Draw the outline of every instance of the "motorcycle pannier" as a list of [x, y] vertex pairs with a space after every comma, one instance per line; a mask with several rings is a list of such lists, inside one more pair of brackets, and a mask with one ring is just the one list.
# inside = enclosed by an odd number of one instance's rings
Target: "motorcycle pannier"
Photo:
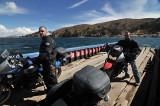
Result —
[[110, 79], [107, 74], [106, 74], [99, 69], [95, 67], [89, 65], [85, 67], [79, 70], [79, 71], [74, 74], [73, 79], [73, 91], [79, 95], [84, 95], [84, 97], [90, 95], [92, 97], [96, 95], [96, 96], [101, 98], [101, 99], [105, 98], [111, 87], [110, 83]]
[[66, 49], [62, 47], [58, 47], [57, 49], [56, 47], [57, 51], [56, 59], [60, 58], [64, 58], [65, 57], [67, 53]]

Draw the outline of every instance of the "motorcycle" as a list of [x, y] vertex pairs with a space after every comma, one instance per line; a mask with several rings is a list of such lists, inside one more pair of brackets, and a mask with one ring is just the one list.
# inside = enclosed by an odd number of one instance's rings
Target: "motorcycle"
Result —
[[103, 67], [102, 70], [107, 73], [107, 74], [110, 78], [111, 79], [117, 77], [122, 71], [124, 67], [124, 65], [125, 59], [123, 51], [123, 47], [122, 47], [119, 45], [109, 45], [110, 50], [109, 48], [108, 53], [108, 54]]
[[111, 89], [110, 80], [107, 74], [103, 72], [99, 69], [95, 67], [88, 65], [78, 71], [73, 75], [73, 78], [67, 79], [55, 85], [51, 88], [47, 94], [45, 101], [45, 105], [50, 106], [93, 106], [97, 104], [98, 104], [99, 101], [104, 99], [106, 102], [109, 98], [108, 97], [108, 93], [110, 90]]
[[[11, 51], [5, 50], [0, 56], [0, 105], [1, 105], [7, 101], [10, 98], [13, 88], [15, 89], [32, 87], [36, 85], [38, 83], [43, 83], [42, 78], [41, 71], [43, 71], [43, 68], [40, 64], [40, 68], [38, 65], [34, 64], [32, 59], [29, 57], [23, 58], [23, 55], [18, 51]], [[57, 48], [57, 56], [56, 67], [51, 67], [53, 68], [57, 68], [55, 69], [56, 73], [56, 76], [58, 79], [62, 72], [61, 67], [65, 62], [66, 61], [65, 57], [67, 53], [67, 52], [64, 48], [61, 47]]]

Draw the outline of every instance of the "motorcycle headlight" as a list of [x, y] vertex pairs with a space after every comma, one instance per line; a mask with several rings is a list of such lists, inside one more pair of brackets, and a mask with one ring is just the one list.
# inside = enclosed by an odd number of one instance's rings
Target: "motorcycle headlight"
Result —
[[13, 75], [9, 74], [8, 73], [7, 78], [12, 78], [12, 76]]

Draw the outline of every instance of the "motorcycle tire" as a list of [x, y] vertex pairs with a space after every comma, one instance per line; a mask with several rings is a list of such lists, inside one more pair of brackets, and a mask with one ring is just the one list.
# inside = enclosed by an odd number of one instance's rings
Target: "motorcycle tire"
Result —
[[0, 105], [4, 104], [10, 97], [11, 96], [12, 88], [10, 85], [6, 85], [0, 84]]
[[59, 78], [62, 72], [61, 68], [59, 67], [57, 68], [56, 69], [56, 74], [57, 80]]
[[104, 71], [106, 72], [106, 73], [109, 77], [111, 80], [114, 76], [113, 73], [113, 69], [111, 68]]

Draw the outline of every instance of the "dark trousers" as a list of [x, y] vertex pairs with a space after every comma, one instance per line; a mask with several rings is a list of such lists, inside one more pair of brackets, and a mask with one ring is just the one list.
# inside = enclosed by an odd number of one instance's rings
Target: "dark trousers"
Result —
[[[43, 79], [47, 88], [47, 90], [51, 89], [53, 85], [57, 84], [57, 82], [58, 84], [57, 79], [54, 73], [51, 72], [51, 70], [50, 65], [52, 65], [48, 63], [47, 65], [46, 63], [41, 65], [43, 65], [43, 72], [42, 70]], [[56, 72], [55, 70], [54, 72]], [[54, 64], [54, 66], [55, 66], [55, 65]]]

